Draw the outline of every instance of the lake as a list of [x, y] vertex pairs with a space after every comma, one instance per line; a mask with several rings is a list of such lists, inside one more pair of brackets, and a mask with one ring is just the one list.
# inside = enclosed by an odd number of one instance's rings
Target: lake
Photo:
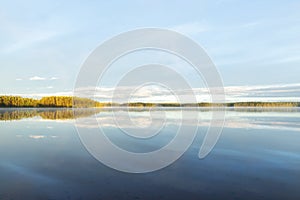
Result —
[[[300, 199], [300, 114], [299, 108], [263, 109], [255, 108], [227, 109], [224, 127], [221, 135], [212, 151], [203, 160], [198, 157], [199, 150], [208, 130], [212, 109], [200, 109], [197, 114], [199, 118], [197, 122], [193, 119], [184, 121], [180, 126], [180, 109], [167, 109], [163, 110], [168, 120], [157, 135], [153, 135], [150, 139], [131, 137], [123, 133], [125, 129], [128, 131], [137, 128], [147, 131], [152, 129], [151, 120], [163, 120], [151, 118], [147, 109], [136, 109], [128, 110], [122, 109], [110, 110], [79, 110], [75, 116], [72, 110], [64, 109], [0, 109], [0, 199], [171, 199], [279, 199]], [[131, 152], [142, 153], [156, 150], [164, 146], [174, 137], [179, 126], [198, 127], [195, 139], [182, 157], [163, 169], [148, 173], [135, 174], [121, 172], [106, 166], [89, 153], [77, 132], [78, 128], [87, 132], [99, 129], [99, 125], [110, 140], [121, 148]], [[128, 112], [136, 127], [131, 127], [125, 122], [116, 126], [113, 117], [117, 115], [120, 120]], [[97, 120], [98, 124], [93, 123], [92, 118]], [[196, 112], [191, 108], [187, 112]], [[136, 163], [125, 163], [132, 166]], [[109, 151], [105, 154], [110, 155]]]

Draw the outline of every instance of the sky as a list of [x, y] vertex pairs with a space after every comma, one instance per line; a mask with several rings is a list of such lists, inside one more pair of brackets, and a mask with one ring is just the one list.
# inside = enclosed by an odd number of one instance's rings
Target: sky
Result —
[[[82, 65], [92, 51], [103, 42], [110, 38], [123, 32], [139, 28], [154, 27], [171, 29], [186, 35], [203, 47], [216, 66], [222, 78], [228, 98], [234, 101], [238, 99], [261, 99], [300, 100], [300, 92], [300, 1], [258, 0], [248, 1], [228, 0], [204, 1], [200, 0], [190, 1], [159, 0], [103, 1], [30, 1], [0, 1], [0, 93], [5, 95], [16, 94], [24, 96], [63, 95], [71, 94], [78, 74]], [[190, 73], [186, 73], [186, 77], [192, 81], [197, 82], [196, 78]], [[202, 84], [195, 84], [195, 91], [202, 91]], [[199, 93], [199, 100], [208, 99], [203, 93]], [[106, 80], [113, 79], [115, 73], [111, 73]]]

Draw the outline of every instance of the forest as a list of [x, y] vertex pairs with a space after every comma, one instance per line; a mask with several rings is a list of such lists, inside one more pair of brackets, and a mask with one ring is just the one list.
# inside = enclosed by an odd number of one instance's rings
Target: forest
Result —
[[101, 107], [105, 106], [105, 104], [86, 98], [75, 97], [67, 96], [54, 96], [44, 97], [40, 99], [26, 98], [18, 96], [0, 96], [0, 107], [61, 107], [65, 108], [78, 107]]
[[223, 103], [203, 103], [191, 104], [185, 103], [187, 104], [171, 103], [153, 103], [137, 102], [121, 103], [123, 104], [115, 103], [106, 103], [100, 102], [87, 98], [76, 97], [66, 96], [54, 96], [44, 97], [40, 99], [28, 98], [17, 96], [0, 96], [0, 107], [33, 107], [31, 108], [40, 107], [47, 107], [70, 108], [79, 108], [102, 107], [300, 107], [300, 102], [245, 102]]
[[183, 104], [177, 103], [151, 103], [136, 102], [132, 103], [129, 103], [119, 104], [120, 107], [265, 107], [300, 107], [300, 102], [244, 102], [224, 103], [209, 103], [205, 102], [201, 103], [187, 103]]

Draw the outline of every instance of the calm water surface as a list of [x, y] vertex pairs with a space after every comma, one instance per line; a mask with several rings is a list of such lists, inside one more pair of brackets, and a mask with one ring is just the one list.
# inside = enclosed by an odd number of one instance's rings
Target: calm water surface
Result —
[[[199, 112], [199, 123], [192, 122], [183, 126], [199, 126], [196, 138], [191, 146], [180, 159], [166, 168], [155, 172], [144, 174], [129, 174], [120, 172], [107, 167], [92, 157], [81, 142], [76, 131], [73, 112], [69, 110], [42, 109], [38, 110], [28, 109], [0, 109], [0, 199], [252, 199], [300, 199], [300, 109], [276, 109], [271, 110], [249, 109], [228, 110], [226, 114], [226, 123], [222, 134], [217, 144], [211, 153], [204, 159], [198, 159], [198, 153], [209, 124], [211, 111], [205, 109]], [[178, 118], [180, 111], [169, 109], [165, 114], [171, 119], [162, 130], [160, 134], [148, 140], [138, 140], [127, 136], [115, 126], [112, 120], [110, 111], [102, 111], [98, 113], [91, 111], [82, 112], [77, 116], [87, 121], [90, 116], [95, 114], [111, 141], [123, 148], [135, 152], [146, 152], [155, 150], [167, 144], [174, 135], [179, 125]], [[146, 111], [131, 110], [130, 114], [133, 120], [139, 125], [147, 125], [149, 118]], [[97, 128], [97, 124], [84, 123], [81, 127], [91, 130]], [[121, 110], [117, 112], [120, 117], [126, 112]]]

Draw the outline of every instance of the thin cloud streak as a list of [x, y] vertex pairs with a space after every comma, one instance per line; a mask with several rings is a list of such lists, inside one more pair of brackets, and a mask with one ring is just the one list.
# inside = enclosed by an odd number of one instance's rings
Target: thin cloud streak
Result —
[[46, 78], [37, 76], [32, 76], [34, 77], [30, 77], [29, 80], [32, 81], [41, 81], [46, 80]]
[[[151, 86], [153, 87], [145, 87], [137, 91], [132, 87], [120, 87], [116, 92], [114, 88], [96, 88], [83, 88], [77, 91], [76, 93], [85, 97], [94, 98], [100, 101], [105, 101], [126, 102], [130, 101], [135, 102], [178, 102], [179, 97], [186, 97], [182, 99], [188, 99], [188, 95], [190, 94], [190, 91], [181, 90], [171, 91], [161, 89]], [[300, 83], [293, 84], [282, 84], [266, 85], [244, 86], [228, 86], [224, 88], [226, 98], [226, 102], [258, 101], [278, 101], [282, 102], [293, 101], [300, 101]], [[208, 88], [192, 88], [198, 102], [211, 102], [211, 96], [209, 92]]]
[[24, 38], [20, 39], [14, 43], [6, 47], [2, 50], [5, 53], [12, 53], [19, 50], [31, 47], [32, 46], [39, 43], [45, 42], [56, 36], [61, 35], [57, 33], [49, 31], [50, 32], [40, 32], [36, 31], [35, 33], [31, 35]]
[[197, 22], [192, 22], [190, 23], [182, 24], [171, 27], [170, 28], [170, 29], [184, 34], [191, 35], [196, 35], [205, 32], [209, 31], [209, 30], [208, 26], [203, 23]]
[[32, 76], [34, 77], [31, 77], [27, 80], [34, 81], [41, 81], [52, 80], [56, 80], [60, 79], [57, 77], [53, 77], [49, 78], [37, 76]]
[[[159, 103], [166, 102], [178, 102], [179, 97], [183, 97], [187, 98], [191, 91], [182, 90], [170, 91], [161, 89], [157, 86], [145, 87], [136, 91], [134, 87], [124, 86], [115, 91], [115, 88], [103, 87], [104, 88], [98, 87], [96, 89], [92, 87], [77, 89], [75, 93], [75, 96], [85, 97], [95, 99], [99, 101], [108, 102], [114, 101], [115, 102], [155, 102]], [[300, 83], [296, 83], [292, 84], [282, 84], [266, 85], [244, 86], [228, 86], [224, 88], [226, 98], [226, 102], [258, 101], [268, 101], [272, 102], [277, 101], [281, 102], [296, 101], [300, 101]], [[65, 92], [42, 93], [20, 94], [9, 94], [12, 95], [36, 98], [40, 98], [46, 96], [73, 96], [75, 92], [71, 91], [67, 91]], [[208, 88], [192, 88], [198, 102], [211, 102], [211, 97]], [[48, 89], [53, 88], [50, 85]]]

